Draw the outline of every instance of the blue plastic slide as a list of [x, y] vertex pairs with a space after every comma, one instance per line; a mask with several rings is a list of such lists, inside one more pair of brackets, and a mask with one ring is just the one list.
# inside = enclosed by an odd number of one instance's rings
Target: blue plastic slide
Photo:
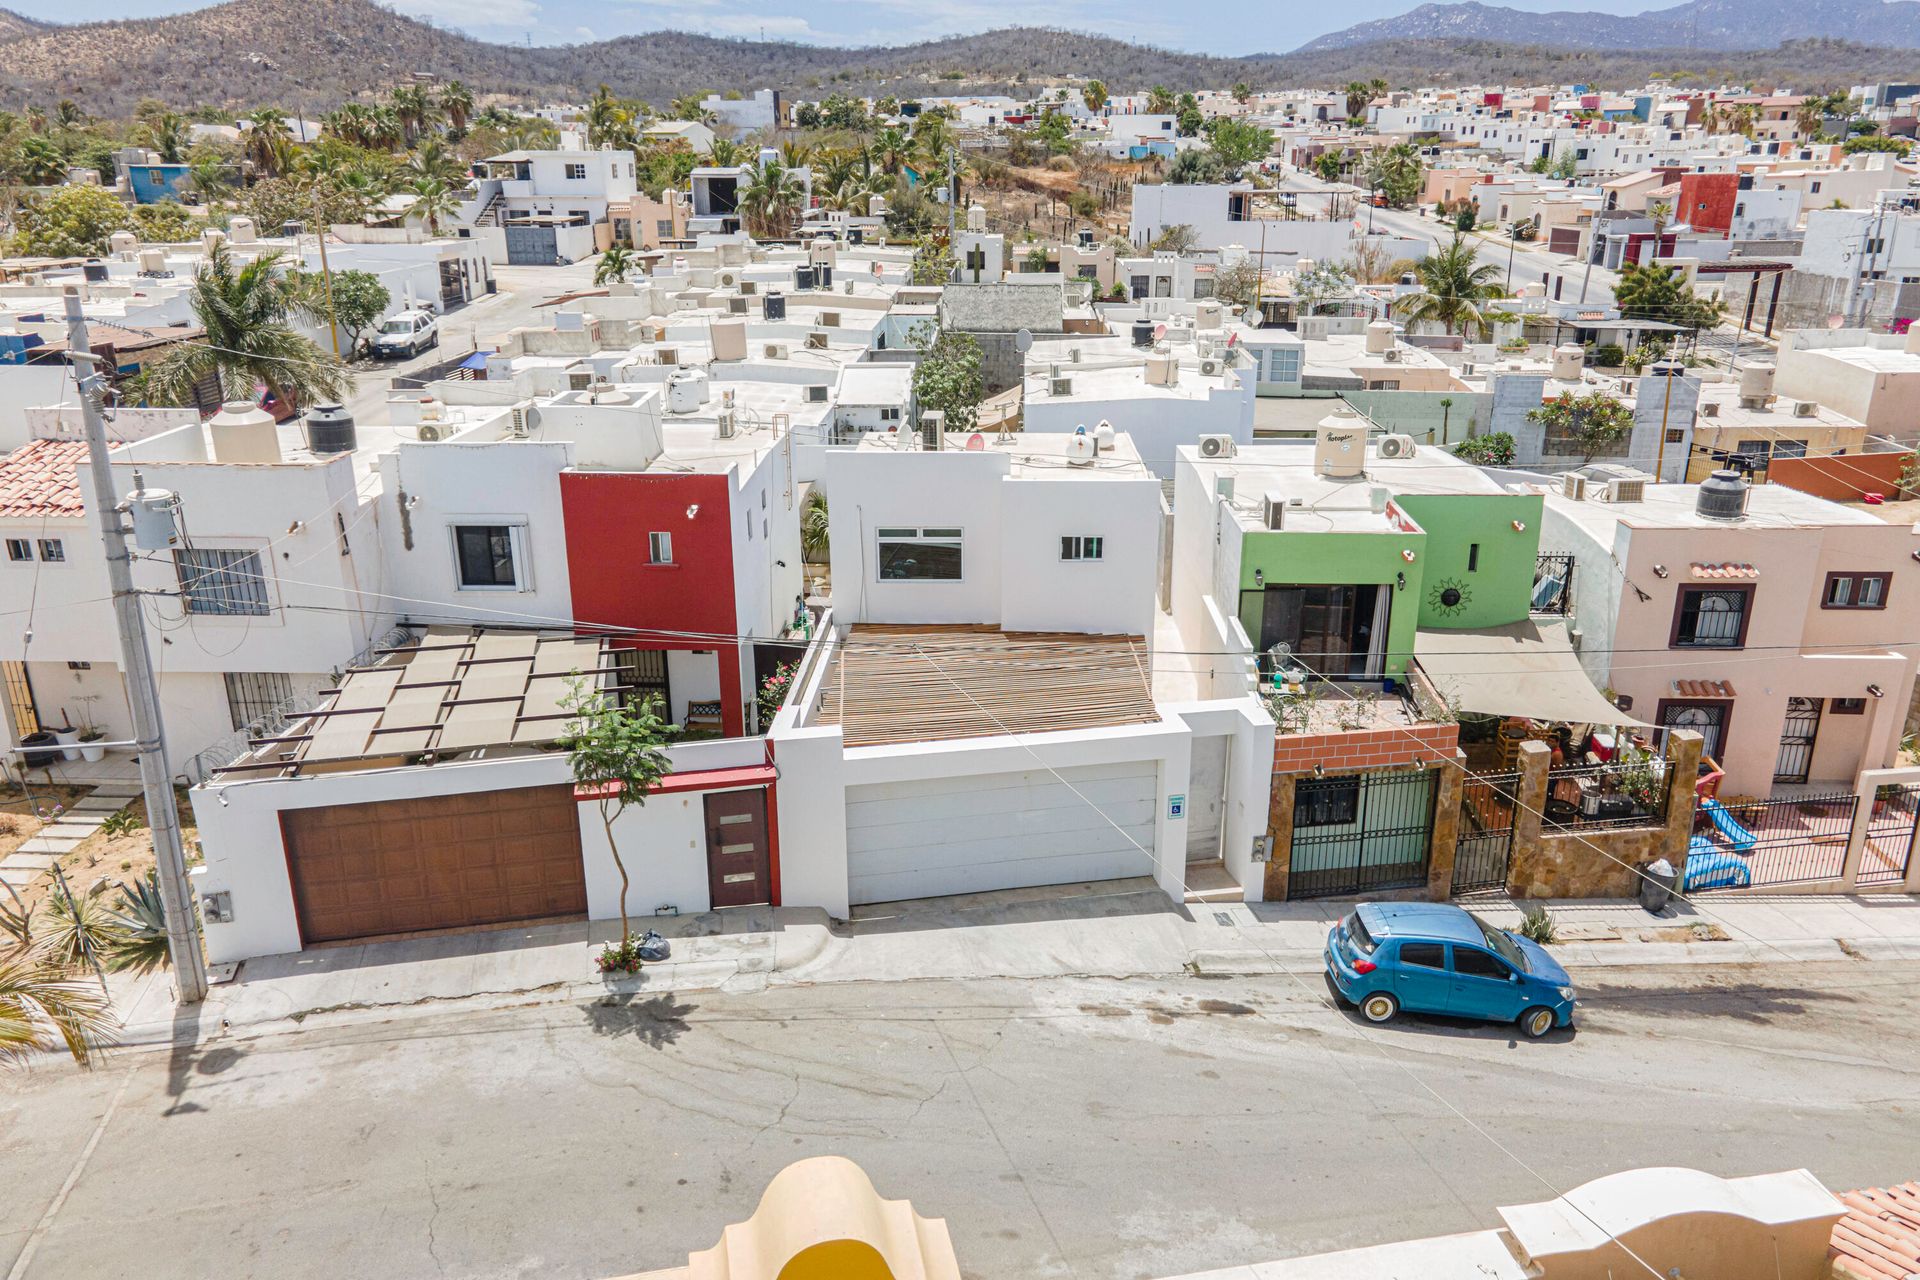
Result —
[[1704, 835], [1695, 835], [1690, 839], [1683, 892], [1721, 888], [1744, 888], [1751, 886], [1752, 874], [1750, 866], [1744, 859], [1720, 849]]
[[1701, 807], [1716, 828], [1731, 841], [1734, 852], [1743, 855], [1748, 854], [1757, 846], [1757, 837], [1733, 818], [1728, 810], [1714, 798], [1706, 797], [1701, 800]]

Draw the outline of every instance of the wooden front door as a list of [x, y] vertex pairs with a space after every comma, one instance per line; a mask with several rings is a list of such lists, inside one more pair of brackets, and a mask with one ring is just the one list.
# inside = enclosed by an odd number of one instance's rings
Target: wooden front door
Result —
[[712, 793], [704, 797], [711, 905], [715, 908], [769, 903], [771, 899], [771, 864], [765, 790], [758, 789]]

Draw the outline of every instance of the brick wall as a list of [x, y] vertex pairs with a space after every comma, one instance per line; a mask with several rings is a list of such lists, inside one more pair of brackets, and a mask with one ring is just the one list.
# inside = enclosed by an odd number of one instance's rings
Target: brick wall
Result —
[[1458, 747], [1458, 725], [1451, 723], [1435, 723], [1408, 727], [1308, 734], [1279, 733], [1275, 739], [1274, 773], [1301, 773], [1320, 766], [1328, 774], [1378, 771], [1409, 766], [1438, 764], [1453, 760]]

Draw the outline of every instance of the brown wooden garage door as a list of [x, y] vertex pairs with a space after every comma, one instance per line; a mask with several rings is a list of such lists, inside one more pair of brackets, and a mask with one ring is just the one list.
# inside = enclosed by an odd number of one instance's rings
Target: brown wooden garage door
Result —
[[577, 813], [571, 787], [563, 785], [288, 811], [282, 818], [302, 941], [312, 943], [406, 932], [585, 914], [586, 898]]

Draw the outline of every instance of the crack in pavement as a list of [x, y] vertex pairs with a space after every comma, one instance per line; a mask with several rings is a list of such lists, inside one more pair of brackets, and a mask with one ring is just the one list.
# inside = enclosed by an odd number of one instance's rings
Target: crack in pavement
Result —
[[429, 1255], [433, 1260], [440, 1274], [446, 1275], [446, 1265], [438, 1252], [436, 1223], [442, 1211], [441, 1203], [433, 1184], [427, 1162], [423, 1159], [422, 1166], [424, 1183], [434, 1210], [426, 1223], [427, 1246]]

